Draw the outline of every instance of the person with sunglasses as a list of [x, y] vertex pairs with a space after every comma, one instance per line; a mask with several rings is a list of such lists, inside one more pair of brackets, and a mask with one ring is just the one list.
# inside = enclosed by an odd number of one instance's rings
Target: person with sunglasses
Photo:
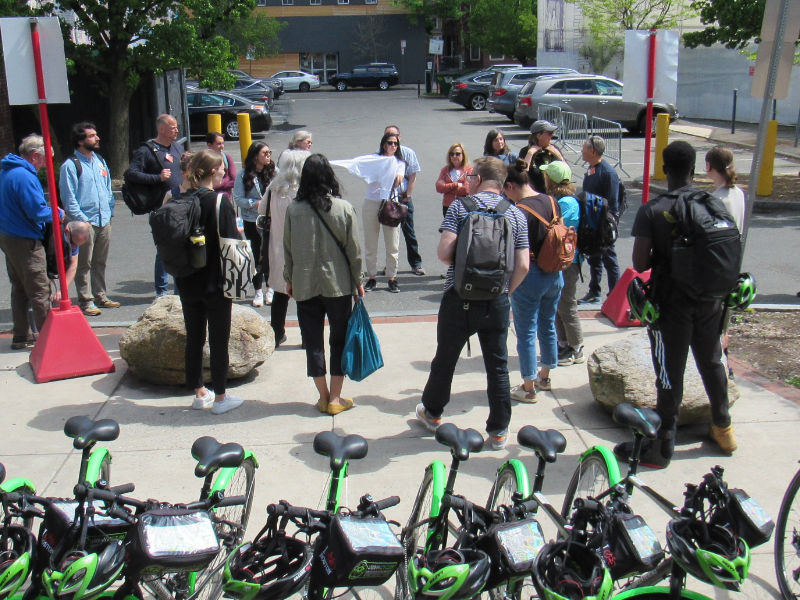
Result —
[[470, 164], [466, 151], [461, 143], [453, 143], [448, 150], [446, 164], [442, 169], [435, 184], [436, 191], [443, 195], [442, 202], [443, 216], [446, 216], [448, 208], [455, 198], [468, 195], [467, 177], [472, 173], [473, 168]]

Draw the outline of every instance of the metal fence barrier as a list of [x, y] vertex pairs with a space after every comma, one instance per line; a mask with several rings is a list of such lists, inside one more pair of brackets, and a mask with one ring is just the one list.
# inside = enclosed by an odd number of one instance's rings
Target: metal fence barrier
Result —
[[603, 155], [615, 168], [619, 168], [626, 176], [631, 177], [625, 170], [622, 165], [622, 127], [620, 123], [597, 117], [592, 117], [589, 124], [590, 125], [591, 135], [598, 135], [603, 138], [606, 144], [606, 149]]
[[546, 104], [537, 104], [537, 120], [546, 120], [558, 127], [555, 137], [561, 138], [562, 130], [562, 109], [558, 106]]
[[571, 151], [580, 153], [583, 144], [590, 132], [588, 124], [587, 114], [562, 111], [561, 116], [561, 127], [562, 133], [561, 140], [564, 148]]

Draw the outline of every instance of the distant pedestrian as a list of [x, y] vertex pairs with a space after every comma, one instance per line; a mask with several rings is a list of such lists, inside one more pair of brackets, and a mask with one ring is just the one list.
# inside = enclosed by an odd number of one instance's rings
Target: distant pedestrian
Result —
[[[204, 231], [206, 243], [206, 266], [189, 276], [174, 278], [180, 297], [186, 331], [186, 343], [185, 366], [187, 385], [194, 390], [193, 409], [210, 409], [213, 414], [221, 414], [234, 409], [242, 404], [242, 398], [231, 395], [226, 389], [229, 363], [229, 343], [231, 324], [232, 300], [224, 295], [224, 278], [220, 268], [219, 237], [239, 238], [239, 233], [236, 224], [236, 217], [232, 204], [224, 199], [220, 204], [218, 229], [217, 210], [217, 195], [213, 187], [219, 184], [224, 176], [224, 161], [221, 154], [213, 150], [205, 149], [194, 154], [188, 166], [187, 177], [191, 189], [196, 190], [200, 205], [200, 224]], [[206, 339], [206, 329], [208, 333], [211, 378], [213, 385], [213, 392], [206, 387], [203, 376], [203, 349]]]
[[7, 271], [11, 286], [11, 310], [13, 322], [12, 350], [26, 349], [34, 344], [36, 339], [28, 321], [28, 308], [32, 309], [34, 325], [39, 332], [43, 326], [50, 307], [50, 286], [47, 273], [44, 239], [46, 225], [52, 222], [52, 211], [45, 200], [42, 186], [36, 173], [45, 166], [46, 159], [44, 142], [41, 136], [33, 134], [22, 139], [18, 155], [11, 153], [5, 156], [0, 163], [0, 247], [5, 254]]
[[[134, 151], [128, 173], [129, 179], [135, 183], [157, 187], [163, 196], [169, 191], [174, 197], [179, 194], [183, 177], [179, 168], [179, 162], [184, 149], [176, 142], [179, 132], [177, 120], [169, 114], [161, 114], [156, 120], [157, 136]], [[163, 296], [168, 294], [169, 276], [166, 271], [157, 249], [154, 266], [154, 282], [156, 298]], [[161, 165], [171, 165], [165, 168]]]
[[499, 130], [493, 129], [488, 132], [485, 140], [484, 147], [483, 156], [489, 156], [499, 158], [505, 165], [513, 165], [519, 156], [510, 150], [507, 145], [503, 135]]
[[288, 207], [296, 197], [303, 165], [310, 154], [308, 150], [287, 150], [282, 153], [278, 163], [277, 174], [270, 184], [258, 208], [260, 214], [266, 215], [269, 209], [270, 231], [267, 253], [267, 260], [269, 267], [268, 285], [274, 292], [271, 307], [271, 326], [274, 332], [276, 348], [286, 342], [285, 325], [289, 297], [284, 274], [285, 257], [283, 244], [286, 214]]
[[[401, 202], [407, 205], [408, 209], [407, 216], [401, 224], [401, 228], [407, 249], [407, 259], [413, 274], [420, 276], [425, 274], [414, 227], [414, 206], [412, 198], [418, 173], [422, 171], [415, 151], [409, 147], [401, 144], [400, 149], [405, 166], [404, 177], [398, 189], [398, 197]], [[398, 140], [402, 141], [398, 125], [388, 125], [383, 133], [396, 135]]]
[[443, 216], [445, 216], [450, 205], [455, 198], [468, 195], [467, 177], [472, 173], [473, 169], [463, 145], [455, 142], [448, 150], [445, 166], [441, 170], [435, 185], [437, 192], [443, 194], [442, 202]]
[[519, 155], [529, 166], [528, 173], [531, 185], [538, 193], [546, 193], [544, 176], [539, 167], [554, 161], [564, 161], [562, 153], [551, 141], [558, 127], [546, 120], [537, 120], [532, 124], [528, 141], [528, 145], [522, 148]]
[[237, 170], [231, 155], [225, 152], [225, 143], [223, 135], [218, 132], [207, 132], [206, 139], [207, 148], [218, 152], [222, 154], [226, 170], [225, 175], [221, 183], [213, 191], [222, 192], [232, 201], [233, 188], [237, 173]]
[[[79, 306], [85, 315], [92, 316], [101, 315], [101, 308], [117, 308], [121, 304], [108, 298], [105, 272], [109, 252], [114, 212], [114, 197], [111, 187], [111, 176], [107, 163], [97, 152], [100, 146], [100, 140], [94, 123], [83, 122], [73, 125], [71, 137], [75, 153], [64, 161], [60, 169], [59, 186], [60, 197], [69, 220], [84, 222], [90, 225], [88, 241], [80, 246], [75, 279]], [[80, 164], [80, 176], [77, 172]]]
[[[618, 222], [620, 217], [619, 192], [619, 178], [614, 168], [602, 158], [606, 148], [605, 140], [599, 135], [590, 135], [582, 146], [582, 158], [590, 165], [584, 176], [582, 190], [605, 198], [608, 202], [608, 210]], [[608, 276], [608, 293], [610, 294], [620, 277], [620, 268], [614, 244], [603, 251], [586, 257], [590, 270], [589, 290], [585, 296], [579, 300], [579, 304], [586, 303], [593, 303], [599, 301], [601, 296], [601, 283], [604, 266]]]
[[[276, 172], [275, 164], [271, 160], [271, 150], [267, 144], [257, 140], [251, 144], [241, 170], [237, 176], [233, 191], [233, 198], [243, 220], [245, 237], [249, 240], [256, 262], [256, 271], [253, 281], [255, 292], [252, 303], [254, 307], [261, 307], [264, 303], [264, 292], [262, 288], [265, 277], [262, 267], [261, 255], [261, 234], [256, 225], [260, 204], [265, 193]], [[267, 304], [272, 301], [268, 298]]]
[[[284, 243], [285, 259], [284, 276], [289, 294], [296, 299], [298, 319], [306, 353], [308, 377], [313, 377], [319, 396], [316, 406], [320, 412], [336, 415], [353, 407], [353, 400], [341, 396], [344, 378], [341, 364], [348, 322], [354, 299], [357, 303], [364, 296], [364, 289], [360, 282], [362, 267], [360, 239], [356, 214], [352, 206], [340, 197], [340, 186], [327, 159], [322, 154], [312, 154], [304, 163], [296, 200], [289, 205], [284, 228]], [[330, 386], [326, 379], [324, 340], [324, 325], [326, 316], [329, 324], [330, 368]]]
[[711, 179], [715, 188], [712, 195], [720, 199], [732, 217], [739, 231], [743, 231], [745, 212], [745, 199], [743, 190], [736, 185], [737, 175], [733, 162], [734, 156], [731, 150], [722, 146], [715, 146], [706, 153], [705, 158], [707, 174]]
[[[68, 289], [75, 279], [79, 262], [78, 256], [81, 248], [90, 241], [91, 233], [91, 227], [87, 222], [79, 221], [71, 221], [66, 223], [62, 220], [62, 248], [64, 261], [66, 286]], [[59, 303], [61, 299], [61, 293], [60, 286], [56, 278], [49, 274], [50, 277], [54, 279], [54, 284], [52, 288], [51, 303]], [[52, 240], [48, 240], [48, 244], [52, 244]]]

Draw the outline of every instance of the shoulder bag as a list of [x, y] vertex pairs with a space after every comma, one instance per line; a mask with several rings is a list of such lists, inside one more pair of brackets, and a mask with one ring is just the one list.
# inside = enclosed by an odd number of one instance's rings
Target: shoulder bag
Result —
[[393, 191], [392, 197], [381, 201], [378, 213], [378, 219], [380, 224], [392, 227], [397, 227], [406, 219], [408, 211], [408, 205], [401, 203], [398, 199], [396, 191]]
[[249, 241], [241, 238], [231, 238], [223, 237], [220, 227], [220, 210], [223, 194], [219, 193], [216, 200], [216, 217], [219, 241], [220, 255], [220, 265], [223, 284], [223, 290], [225, 297], [233, 299], [246, 299], [249, 295], [252, 288], [252, 281], [255, 275], [255, 261]]
[[265, 281], [268, 281], [270, 272], [269, 257], [269, 247], [271, 231], [271, 191], [269, 188], [266, 193], [267, 208], [264, 215], [259, 215], [256, 222], [257, 226], [261, 231], [260, 266]]

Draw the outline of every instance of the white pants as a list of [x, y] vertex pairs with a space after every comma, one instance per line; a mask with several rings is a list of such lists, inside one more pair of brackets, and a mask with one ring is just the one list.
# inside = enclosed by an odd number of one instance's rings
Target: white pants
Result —
[[382, 229], [386, 253], [386, 276], [390, 279], [396, 278], [398, 268], [399, 252], [400, 227], [392, 227], [381, 225], [378, 220], [379, 203], [371, 200], [365, 200], [362, 211], [364, 232], [366, 267], [368, 278], [375, 278], [377, 271], [377, 249], [379, 233]]

